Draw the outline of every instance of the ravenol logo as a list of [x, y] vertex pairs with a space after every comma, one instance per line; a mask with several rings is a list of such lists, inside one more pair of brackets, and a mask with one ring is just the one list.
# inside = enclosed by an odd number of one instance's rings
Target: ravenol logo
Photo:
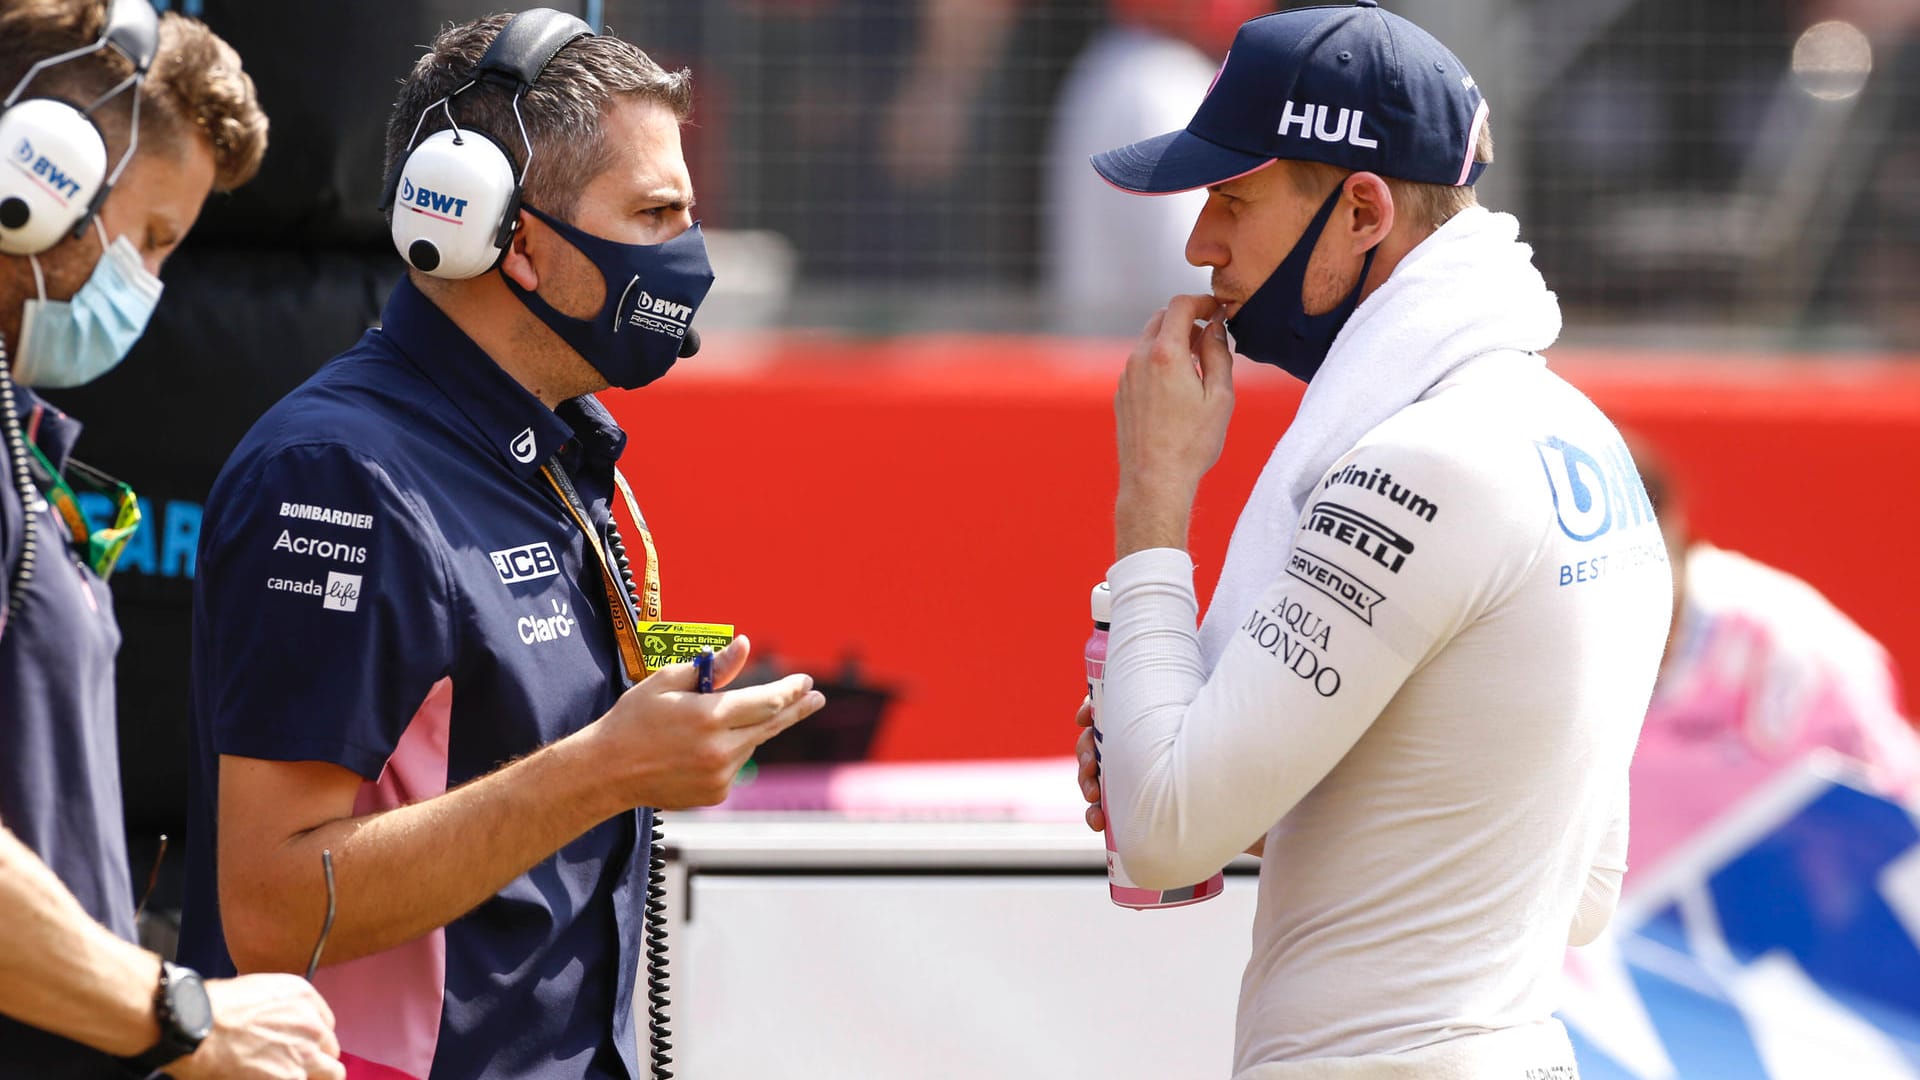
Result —
[[35, 152], [28, 139], [23, 138], [14, 153], [15, 165], [36, 178], [44, 188], [64, 203], [68, 202], [79, 194], [80, 181], [70, 176], [50, 159]]
[[1327, 120], [1333, 113], [1329, 106], [1313, 104], [1300, 105], [1296, 113], [1296, 103], [1289, 99], [1284, 104], [1278, 135], [1285, 136], [1289, 134], [1289, 129], [1297, 125], [1299, 138], [1337, 144], [1343, 141], [1358, 148], [1373, 149], [1378, 147], [1378, 140], [1362, 136], [1363, 112], [1342, 107], [1338, 110], [1337, 121], [1330, 129]]
[[404, 180], [400, 201], [410, 209], [457, 224], [464, 224], [458, 220], [463, 216], [469, 200], [438, 192], [413, 184], [411, 180]]

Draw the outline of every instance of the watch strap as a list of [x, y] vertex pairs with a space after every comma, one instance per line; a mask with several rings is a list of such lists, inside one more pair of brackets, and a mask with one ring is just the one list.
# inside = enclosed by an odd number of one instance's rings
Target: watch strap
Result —
[[206, 1034], [185, 1031], [176, 1013], [172, 996], [176, 986], [186, 978], [199, 982], [199, 975], [192, 969], [163, 960], [158, 983], [153, 997], [155, 1018], [160, 1034], [157, 1043], [140, 1054], [121, 1060], [136, 1076], [147, 1077], [183, 1057], [194, 1053]]

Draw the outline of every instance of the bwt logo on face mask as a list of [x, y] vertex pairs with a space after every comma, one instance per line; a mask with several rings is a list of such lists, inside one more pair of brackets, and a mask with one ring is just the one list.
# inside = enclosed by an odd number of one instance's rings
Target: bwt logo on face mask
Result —
[[79, 195], [80, 181], [72, 178], [47, 157], [36, 155], [29, 140], [23, 138], [15, 152], [16, 165], [38, 178], [47, 189], [64, 203]]
[[1343, 141], [1355, 147], [1370, 149], [1378, 147], [1378, 140], [1364, 137], [1361, 133], [1365, 113], [1343, 107], [1338, 110], [1337, 123], [1329, 130], [1328, 119], [1334, 112], [1325, 105], [1308, 104], [1300, 105], [1296, 113], [1296, 102], [1288, 99], [1284, 104], [1283, 113], [1278, 130], [1279, 135], [1286, 136], [1294, 125], [1298, 125], [1298, 135], [1302, 138], [1337, 144]]
[[694, 309], [691, 305], [654, 297], [643, 289], [638, 295], [631, 313], [625, 324], [678, 339], [684, 338]]
[[643, 290], [636, 301], [635, 316], [636, 324], [640, 315], [649, 314], [661, 317], [680, 324], [684, 324], [689, 321], [693, 310], [692, 306], [652, 296]]
[[439, 216], [444, 220], [462, 218], [469, 200], [448, 195], [415, 185], [409, 180], [403, 180], [401, 202], [409, 208]]

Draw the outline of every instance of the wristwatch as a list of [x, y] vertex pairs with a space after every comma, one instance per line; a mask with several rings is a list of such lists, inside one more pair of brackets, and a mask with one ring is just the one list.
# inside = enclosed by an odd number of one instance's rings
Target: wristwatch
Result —
[[163, 961], [154, 999], [154, 1011], [160, 1034], [158, 1042], [143, 1053], [122, 1060], [137, 1076], [146, 1077], [173, 1062], [194, 1052], [212, 1030], [213, 1020], [210, 1001], [200, 975], [192, 969]]

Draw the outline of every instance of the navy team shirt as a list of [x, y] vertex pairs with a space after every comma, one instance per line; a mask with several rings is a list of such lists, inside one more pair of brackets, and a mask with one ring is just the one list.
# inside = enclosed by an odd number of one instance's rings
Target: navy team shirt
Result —
[[[550, 410], [499, 367], [410, 282], [401, 282], [376, 328], [265, 414], [231, 456], [206, 502], [195, 594], [189, 860], [181, 959], [210, 976], [232, 973], [218, 905], [216, 807], [220, 755], [334, 763], [361, 776], [356, 815], [429, 799], [584, 727], [608, 710], [626, 685], [597, 562], [538, 469], [557, 453], [599, 529], [608, 529], [613, 467], [626, 438], [597, 400], [585, 395]], [[625, 1078], [637, 1075], [632, 1003], [641, 939], [650, 822], [637, 810], [602, 823], [442, 930], [384, 953], [322, 969], [314, 981], [335, 1012], [344, 1053], [381, 1078]], [[445, 844], [486, 844], [486, 836], [446, 835]]]
[[[36, 570], [24, 589], [20, 610], [0, 631], [0, 822], [47, 864], [90, 916], [126, 940], [134, 940], [134, 906], [125, 839], [116, 731], [114, 665], [120, 637], [106, 584], [76, 556], [64, 522], [37, 495], [31, 508], [21, 503], [7, 441], [0, 437], [0, 613], [5, 610], [23, 552], [26, 514], [36, 515]], [[125, 1067], [94, 1050], [0, 1016], [0, 1077], [125, 1077]], [[63, 470], [82, 426], [17, 383], [13, 391], [22, 430], [58, 470]]]

